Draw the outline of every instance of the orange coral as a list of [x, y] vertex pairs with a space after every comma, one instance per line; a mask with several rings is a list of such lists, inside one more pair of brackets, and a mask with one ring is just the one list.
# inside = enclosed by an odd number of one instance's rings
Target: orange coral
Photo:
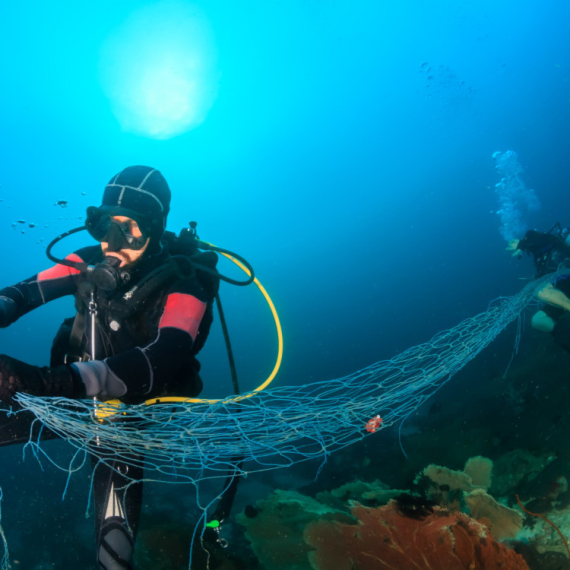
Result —
[[323, 520], [310, 524], [305, 531], [305, 541], [317, 550], [310, 553], [311, 565], [316, 570], [529, 570], [523, 558], [494, 539], [483, 525], [459, 512], [452, 512], [436, 507], [433, 513], [421, 520], [407, 517], [399, 512], [395, 502], [391, 501], [388, 505], [376, 509], [357, 506], [352, 509], [352, 514], [359, 522], [356, 526]]

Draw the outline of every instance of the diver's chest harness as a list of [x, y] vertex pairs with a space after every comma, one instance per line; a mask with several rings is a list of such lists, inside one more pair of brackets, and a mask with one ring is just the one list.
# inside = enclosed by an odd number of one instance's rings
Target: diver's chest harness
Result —
[[66, 363], [104, 358], [114, 353], [113, 336], [127, 337], [138, 346], [147, 341], [145, 333], [164, 296], [160, 290], [169, 286], [177, 277], [169, 262], [160, 267], [160, 272], [150, 274], [132, 282], [132, 286], [127, 286], [131, 281], [131, 273], [124, 271], [120, 271], [120, 280], [123, 286], [110, 289], [101, 288], [99, 282], [100, 274], [108, 272], [109, 266], [104, 262], [96, 265], [92, 273], [81, 273], [78, 278], [75, 302], [76, 314], [69, 339], [69, 345], [65, 359]]
[[[120, 259], [111, 256], [94, 265], [57, 258], [51, 254], [52, 247], [67, 236], [87, 228], [83, 227], [65, 232], [50, 243], [47, 249], [47, 255], [53, 261], [79, 270], [76, 297], [76, 313], [71, 332], [65, 362], [69, 363], [101, 358], [112, 355], [112, 344], [106, 335], [99, 334], [99, 327], [104, 323], [114, 333], [120, 333], [126, 325], [132, 330], [132, 321], [139, 316], [144, 320], [146, 311], [157, 305], [163, 291], [178, 279], [196, 278], [219, 304], [218, 288], [220, 279], [236, 285], [247, 285], [254, 280], [253, 270], [247, 261], [236, 254], [201, 241], [196, 234], [196, 223], [192, 222], [189, 228], [183, 229], [178, 236], [171, 232], [165, 232], [164, 238], [168, 245], [170, 255], [163, 264], [136, 278], [128, 271], [119, 267]], [[216, 251], [230, 254], [244, 263], [250, 272], [249, 280], [239, 281], [220, 275], [216, 269], [218, 258]]]

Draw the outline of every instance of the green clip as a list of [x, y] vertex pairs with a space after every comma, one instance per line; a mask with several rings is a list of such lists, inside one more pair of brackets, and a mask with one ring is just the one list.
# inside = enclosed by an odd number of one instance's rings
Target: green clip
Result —
[[212, 528], [214, 529], [219, 527], [220, 526], [220, 522], [217, 520], [213, 520], [205, 524], [207, 528]]

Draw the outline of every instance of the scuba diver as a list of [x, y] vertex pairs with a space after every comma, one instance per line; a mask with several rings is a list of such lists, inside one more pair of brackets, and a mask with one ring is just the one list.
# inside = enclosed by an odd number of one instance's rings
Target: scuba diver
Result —
[[[513, 251], [513, 256], [521, 257], [523, 253], [533, 257], [536, 270], [535, 278], [541, 277], [558, 269], [560, 265], [570, 263], [570, 236], [568, 230], [557, 223], [549, 232], [540, 232], [536, 230], [529, 230], [521, 240], [512, 240], [506, 250]], [[550, 283], [546, 285], [536, 293], [536, 297], [545, 305], [532, 316], [532, 323], [533, 328], [541, 331], [551, 333], [557, 343], [570, 353], [570, 275], [562, 275], [554, 284]]]
[[[167, 182], [158, 170], [144, 166], [130, 166], [114, 176], [105, 188], [101, 206], [88, 208], [85, 226], [59, 236], [48, 248], [48, 256], [59, 263], [17, 284], [0, 290], [0, 326], [5, 327], [39, 306], [66, 295], [75, 296], [76, 316], [64, 321], [54, 340], [49, 368], [34, 366], [0, 354], [0, 400], [18, 410], [18, 405], [13, 398], [19, 392], [46, 397], [119, 399], [126, 404], [138, 404], [151, 398], [167, 395], [195, 397], [201, 392], [200, 366], [196, 356], [206, 341], [213, 318], [213, 303], [218, 290], [217, 255], [212, 251], [179, 252], [174, 234], [165, 231], [171, 196]], [[93, 460], [97, 561], [102, 570], [120, 570], [133, 568], [133, 552], [141, 506], [143, 473], [142, 460], [124, 461], [117, 457], [106, 464]], [[31, 412], [23, 411], [16, 414], [0, 414], [0, 445], [28, 441], [31, 434], [40, 435]], [[65, 236], [85, 228], [100, 244], [81, 249], [61, 260], [50, 255], [51, 246]], [[42, 427], [41, 438], [58, 437]]]

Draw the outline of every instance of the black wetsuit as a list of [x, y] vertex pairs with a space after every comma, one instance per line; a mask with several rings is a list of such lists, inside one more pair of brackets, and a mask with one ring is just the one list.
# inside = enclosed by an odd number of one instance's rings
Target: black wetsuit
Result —
[[[106, 399], [117, 397], [127, 403], [138, 403], [158, 395], [197, 396], [202, 388], [196, 356], [206, 340], [212, 320], [213, 300], [219, 283], [216, 278], [197, 274], [184, 278], [175, 276], [161, 288], [150, 293], [131, 315], [123, 298], [124, 293], [167, 262], [168, 254], [164, 251], [141, 261], [130, 274], [130, 280], [111, 295], [95, 289], [95, 299], [97, 307], [96, 354], [90, 355], [91, 339], [90, 326], [76, 327], [72, 334], [74, 319], [65, 319], [52, 346], [51, 367], [71, 362], [71, 368], [85, 384], [87, 396]], [[105, 570], [132, 568], [133, 546], [140, 512], [142, 483], [129, 485], [126, 498], [120, 488], [130, 481], [141, 481], [143, 469], [119, 460], [107, 466], [94, 460], [94, 486], [99, 566]], [[75, 295], [78, 320], [88, 322], [87, 306], [92, 288], [82, 273], [73, 268], [59, 264], [15, 285], [1, 290], [0, 295], [14, 301], [16, 309], [13, 321], [39, 306], [66, 295]], [[30, 434], [31, 413], [25, 412], [7, 417], [0, 413], [0, 445], [28, 441]], [[95, 264], [103, 260], [100, 246], [92, 246], [72, 254], [67, 259]], [[41, 437], [56, 437], [44, 429]]]

